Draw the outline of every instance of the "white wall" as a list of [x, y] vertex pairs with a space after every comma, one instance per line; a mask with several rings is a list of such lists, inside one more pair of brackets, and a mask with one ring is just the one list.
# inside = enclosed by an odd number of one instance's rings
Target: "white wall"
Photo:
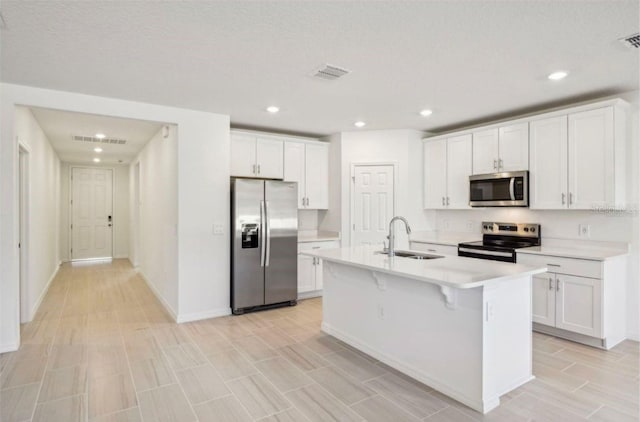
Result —
[[11, 350], [19, 345], [17, 223], [17, 148], [14, 119], [17, 104], [110, 116], [172, 123], [178, 125], [178, 224], [177, 228], [178, 248], [178, 320], [230, 313], [229, 302], [229, 233], [214, 237], [212, 228], [215, 223], [229, 226], [229, 117], [223, 115], [87, 95], [1, 83], [0, 116], [0, 254], [2, 261], [0, 265], [0, 351]]
[[28, 308], [28, 320], [32, 319], [50, 283], [58, 270], [60, 261], [59, 246], [60, 183], [60, 161], [43, 131], [29, 109], [25, 107], [16, 107], [15, 111], [14, 132], [18, 140], [30, 150], [29, 157], [29, 172], [30, 192], [28, 193], [30, 214], [28, 219], [29, 237], [25, 243], [28, 250], [27, 289], [21, 293], [26, 295], [26, 301]]
[[114, 177], [113, 228], [114, 232], [113, 243], [113, 254], [114, 258], [129, 258], [129, 171], [128, 166], [124, 165], [115, 166], [78, 164], [72, 163], [62, 162], [60, 168], [60, 211], [60, 256], [62, 261], [68, 261], [70, 256], [70, 219], [71, 215], [70, 210], [70, 169], [74, 167], [97, 168], [111, 168], [114, 172]]
[[[169, 134], [165, 140], [161, 130], [153, 136], [130, 165], [131, 195], [130, 201], [134, 206], [131, 213], [136, 213], [133, 183], [135, 179], [134, 172], [139, 162], [140, 168], [139, 228], [139, 252], [137, 259], [139, 269], [156, 294], [176, 319], [179, 312], [178, 241], [177, 238], [178, 216], [178, 161], [177, 149], [178, 140], [176, 125], [169, 125]], [[136, 230], [134, 222], [131, 227]], [[132, 217], [132, 222], [137, 220]]]
[[[335, 162], [339, 154], [340, 171], [339, 182], [331, 184], [333, 189], [339, 184], [340, 194], [339, 201], [335, 200], [332, 193], [330, 204], [331, 209], [327, 214], [329, 221], [320, 223], [324, 230], [337, 224], [337, 209], [340, 209], [340, 231], [342, 232], [343, 246], [349, 245], [351, 240], [350, 221], [351, 193], [352, 184], [351, 169], [353, 164], [368, 163], [391, 162], [397, 164], [398, 179], [395, 184], [396, 205], [395, 214], [405, 216], [410, 223], [413, 230], [425, 230], [430, 228], [429, 212], [422, 210], [422, 152], [421, 141], [424, 132], [409, 130], [382, 130], [380, 131], [362, 131], [344, 132], [329, 139], [332, 145], [330, 152], [331, 172], [333, 177], [336, 171]], [[404, 230], [397, 230], [398, 247], [407, 247], [408, 243]]]

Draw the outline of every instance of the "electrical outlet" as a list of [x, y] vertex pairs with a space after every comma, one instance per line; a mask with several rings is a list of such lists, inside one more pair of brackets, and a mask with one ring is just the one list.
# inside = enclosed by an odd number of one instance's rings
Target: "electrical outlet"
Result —
[[379, 319], [384, 319], [384, 309], [383, 305], [378, 305], [378, 315]]
[[213, 234], [216, 235], [223, 235], [224, 233], [224, 225], [220, 224], [214, 224], [213, 229]]
[[586, 224], [579, 224], [579, 236], [582, 237], [589, 238], [590, 236], [590, 225]]
[[474, 231], [477, 227], [476, 223], [472, 220], [468, 220], [467, 223], [467, 230], [470, 231]]
[[442, 230], [448, 230], [449, 228], [449, 221], [446, 219], [442, 219], [441, 222]]
[[487, 302], [486, 305], [486, 320], [487, 322], [491, 321], [494, 318], [495, 312], [494, 306], [492, 302]]

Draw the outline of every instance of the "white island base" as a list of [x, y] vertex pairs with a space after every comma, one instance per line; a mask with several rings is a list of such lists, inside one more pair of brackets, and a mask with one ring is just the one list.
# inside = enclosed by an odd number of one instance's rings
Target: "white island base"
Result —
[[514, 275], [499, 281], [472, 288], [460, 288], [445, 286], [356, 266], [325, 260], [322, 330], [405, 374], [482, 413], [486, 413], [499, 405], [500, 396], [533, 379], [532, 370], [531, 274]]

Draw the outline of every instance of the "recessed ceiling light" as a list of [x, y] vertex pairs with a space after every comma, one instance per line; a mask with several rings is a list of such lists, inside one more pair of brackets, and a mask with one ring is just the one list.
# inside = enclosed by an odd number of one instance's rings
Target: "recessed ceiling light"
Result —
[[100, 158], [94, 158], [93, 161], [97, 163], [101, 161]]
[[358, 121], [354, 123], [355, 126], [359, 128], [363, 127], [367, 124], [366, 123], [362, 121]]
[[279, 112], [279, 108], [276, 106], [268, 106], [266, 110], [270, 113], [275, 113]]
[[557, 71], [548, 75], [548, 79], [553, 80], [560, 80], [564, 78], [568, 75], [568, 72], [564, 71]]
[[99, 153], [103, 151], [103, 149], [99, 147], [95, 148], [94, 147], [94, 151], [97, 153]]
[[430, 116], [433, 112], [434, 111], [427, 109], [421, 110], [419, 114], [424, 117]]
[[99, 139], [103, 139], [107, 136], [105, 134], [101, 133], [97, 133], [96, 132], [95, 137]]

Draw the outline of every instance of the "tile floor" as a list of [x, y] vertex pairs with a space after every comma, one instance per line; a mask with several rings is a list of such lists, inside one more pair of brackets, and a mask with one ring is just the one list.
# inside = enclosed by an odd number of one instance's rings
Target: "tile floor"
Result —
[[172, 322], [141, 278], [132, 269], [126, 260], [117, 260], [112, 263], [78, 266], [62, 265], [34, 321], [22, 327], [22, 348], [17, 352], [0, 355], [0, 421], [24, 421], [226, 421], [430, 421], [630, 421], [638, 421], [639, 343], [628, 341], [607, 352], [534, 333], [534, 371], [537, 379], [502, 398], [502, 406], [484, 416], [394, 371], [379, 362], [320, 332], [321, 299], [305, 300], [294, 307], [178, 325]]

